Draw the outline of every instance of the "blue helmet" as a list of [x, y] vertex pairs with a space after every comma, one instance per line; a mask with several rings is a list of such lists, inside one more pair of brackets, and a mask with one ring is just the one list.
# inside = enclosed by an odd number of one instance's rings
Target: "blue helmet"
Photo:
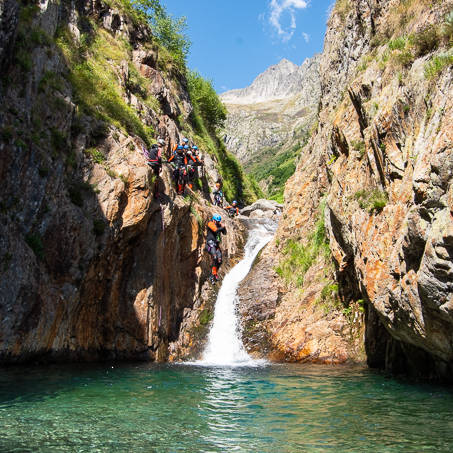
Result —
[[218, 214], [214, 214], [213, 216], [213, 220], [217, 222], [220, 222], [221, 220], [221, 216]]
[[179, 145], [178, 144], [177, 150], [182, 150], [183, 148], [183, 146]]
[[237, 201], [235, 200], [231, 203], [233, 204], [237, 204]]
[[192, 149], [197, 150], [198, 150], [198, 147], [194, 145], [192, 148]]
[[188, 145], [184, 145], [184, 149], [189, 149], [189, 146]]
[[188, 143], [189, 140], [185, 137], [181, 140], [185, 143]]

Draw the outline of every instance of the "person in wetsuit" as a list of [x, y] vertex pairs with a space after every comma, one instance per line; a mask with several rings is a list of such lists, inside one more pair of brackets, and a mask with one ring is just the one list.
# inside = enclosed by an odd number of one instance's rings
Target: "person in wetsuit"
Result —
[[188, 177], [187, 166], [190, 161], [196, 163], [195, 159], [190, 155], [185, 154], [183, 146], [179, 145], [176, 151], [170, 158], [167, 162], [173, 163], [174, 167], [173, 176], [177, 189], [177, 194], [183, 194], [184, 192], [185, 185], [188, 181]]
[[220, 248], [221, 234], [226, 234], [226, 228], [221, 225], [221, 216], [218, 214], [214, 214], [212, 219], [207, 225], [206, 251], [211, 255], [212, 259], [212, 268], [210, 278], [211, 283], [214, 284], [220, 279], [218, 275], [218, 271], [222, 263], [222, 253]]
[[222, 207], [223, 203], [223, 198], [222, 183], [220, 179], [216, 182], [216, 188], [214, 192], [213, 193], [214, 201], [214, 205]]
[[155, 175], [159, 177], [162, 167], [162, 156], [163, 148], [165, 145], [165, 141], [162, 139], [158, 139], [158, 141], [155, 145], [154, 143], [149, 150], [144, 149], [144, 154], [147, 161], [147, 165], [153, 169]]
[[224, 208], [228, 213], [230, 217], [234, 217], [238, 215], [239, 215], [239, 211], [236, 200], [234, 200], [232, 204]]
[[159, 198], [158, 187], [159, 183], [158, 178], [161, 172], [162, 168], [162, 155], [165, 144], [164, 140], [160, 138], [157, 143], [152, 145], [149, 149], [143, 148], [143, 153], [146, 159], [147, 165], [153, 170], [155, 175], [154, 186], [154, 198]]

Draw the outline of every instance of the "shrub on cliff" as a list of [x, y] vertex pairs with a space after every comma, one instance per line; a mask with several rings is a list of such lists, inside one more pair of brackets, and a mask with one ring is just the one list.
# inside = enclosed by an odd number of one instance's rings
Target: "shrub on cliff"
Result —
[[284, 279], [287, 284], [293, 284], [300, 288], [303, 284], [305, 274], [315, 262], [320, 255], [324, 255], [325, 259], [330, 256], [330, 249], [326, 233], [324, 216], [325, 206], [325, 201], [321, 201], [319, 208], [319, 215], [314, 229], [308, 238], [307, 244], [305, 245], [298, 241], [293, 239], [288, 240], [283, 250], [284, 258], [275, 269], [278, 275]]
[[160, 44], [168, 50], [171, 56], [181, 70], [185, 70], [187, 56], [191, 45], [190, 41], [185, 33], [187, 26], [185, 17], [175, 18], [169, 16], [164, 7], [160, 4], [159, 0], [131, 0], [132, 5], [139, 13], [142, 18], [148, 22], [151, 27], [153, 34]]
[[189, 71], [188, 76], [188, 88], [192, 104], [196, 110], [202, 117], [205, 122], [205, 124], [212, 132], [217, 127], [223, 126], [227, 113], [224, 104], [221, 102], [210, 81], [205, 79], [198, 73], [194, 71]]

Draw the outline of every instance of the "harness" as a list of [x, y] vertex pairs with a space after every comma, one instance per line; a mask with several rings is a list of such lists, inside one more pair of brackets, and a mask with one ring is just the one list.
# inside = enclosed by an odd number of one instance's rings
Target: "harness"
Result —
[[144, 148], [143, 149], [143, 153], [149, 165], [160, 165], [161, 158], [160, 153], [159, 145], [153, 144], [149, 151]]

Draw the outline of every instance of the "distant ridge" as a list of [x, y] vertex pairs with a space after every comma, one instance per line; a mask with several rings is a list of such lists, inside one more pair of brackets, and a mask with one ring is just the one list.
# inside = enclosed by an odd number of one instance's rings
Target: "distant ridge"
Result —
[[244, 166], [246, 171], [254, 176], [267, 196], [282, 201], [284, 184], [295, 168], [296, 157], [307, 140], [310, 132], [316, 121], [321, 90], [319, 71], [320, 55], [316, 55], [312, 58], [306, 59], [300, 67], [285, 59], [272, 66], [256, 77], [251, 85], [243, 89], [231, 90], [220, 95], [228, 110], [223, 136], [227, 149], [235, 155]]
[[219, 96], [225, 104], [251, 104], [289, 98], [302, 92], [304, 87], [307, 83], [307, 76], [313, 72], [313, 67], [318, 65], [319, 56], [317, 55], [312, 58], [305, 60], [301, 66], [299, 66], [286, 59], [282, 59], [278, 64], [271, 66], [266, 70], [255, 78], [251, 85], [245, 88], [232, 90], [225, 92]]

